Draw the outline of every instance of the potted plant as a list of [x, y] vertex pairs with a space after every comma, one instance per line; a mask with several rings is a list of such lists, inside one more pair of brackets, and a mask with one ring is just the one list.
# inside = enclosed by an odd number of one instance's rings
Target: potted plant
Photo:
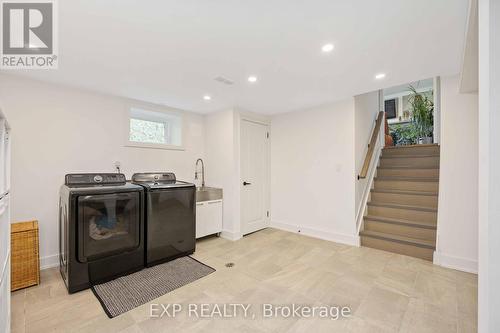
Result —
[[433, 117], [434, 105], [432, 101], [426, 96], [418, 92], [415, 87], [411, 86], [410, 85], [409, 89], [411, 93], [408, 100], [410, 104], [411, 108], [411, 119], [417, 135], [417, 142], [420, 144], [428, 144], [432, 143], [433, 125]]
[[400, 124], [392, 126], [390, 133], [396, 146], [400, 146], [416, 144], [418, 139], [416, 131], [414, 126], [411, 122], [410, 124]]

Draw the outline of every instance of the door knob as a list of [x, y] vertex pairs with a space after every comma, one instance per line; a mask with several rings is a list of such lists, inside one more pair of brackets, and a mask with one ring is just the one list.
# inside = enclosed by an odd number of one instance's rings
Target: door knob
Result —
[[251, 185], [251, 183], [244, 181], [243, 184], [244, 186]]

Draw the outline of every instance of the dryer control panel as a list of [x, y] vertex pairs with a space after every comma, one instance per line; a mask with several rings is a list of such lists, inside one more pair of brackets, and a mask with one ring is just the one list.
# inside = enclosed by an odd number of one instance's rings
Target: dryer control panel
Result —
[[85, 173], [83, 174], [67, 174], [65, 177], [65, 185], [69, 186], [100, 185], [121, 185], [126, 183], [126, 178], [124, 174], [118, 173]]

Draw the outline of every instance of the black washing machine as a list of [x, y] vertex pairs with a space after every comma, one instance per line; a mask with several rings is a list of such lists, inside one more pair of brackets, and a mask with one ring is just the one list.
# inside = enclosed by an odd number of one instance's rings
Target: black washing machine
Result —
[[65, 178], [65, 183], [60, 190], [60, 213], [59, 217], [60, 235], [60, 272], [70, 293], [88, 288], [93, 284], [98, 284], [144, 268], [144, 192], [143, 187], [126, 182], [125, 174], [114, 174], [68, 174]]
[[176, 174], [165, 172], [163, 173], [137, 173], [133, 175], [132, 182], [145, 187], [145, 199], [146, 207], [145, 211], [146, 231], [146, 263], [148, 267], [180, 257], [191, 254], [195, 251], [195, 217], [196, 207], [195, 198], [196, 188], [194, 184], [176, 180]]

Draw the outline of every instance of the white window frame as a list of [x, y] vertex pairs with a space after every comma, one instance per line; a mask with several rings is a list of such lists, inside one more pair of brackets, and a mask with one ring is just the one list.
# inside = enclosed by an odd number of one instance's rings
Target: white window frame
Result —
[[[180, 112], [174, 111], [160, 111], [153, 108], [140, 106], [132, 106], [128, 108], [127, 113], [125, 131], [125, 146], [128, 147], [171, 150], [185, 150], [184, 144], [185, 140], [185, 128], [184, 117]], [[137, 119], [155, 122], [164, 122], [168, 127], [172, 125], [168, 122], [168, 118], [180, 118], [181, 126], [181, 141], [180, 145], [165, 144], [159, 143], [139, 142], [130, 140], [130, 127], [131, 119]], [[171, 128], [167, 131], [171, 136]]]

